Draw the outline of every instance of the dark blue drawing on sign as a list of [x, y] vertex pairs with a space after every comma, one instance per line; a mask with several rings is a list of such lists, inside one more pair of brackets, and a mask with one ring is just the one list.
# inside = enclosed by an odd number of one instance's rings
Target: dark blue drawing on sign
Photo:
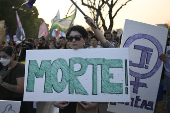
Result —
[[[156, 63], [152, 70], [150, 72], [143, 74], [141, 74], [137, 72], [135, 72], [130, 69], [129, 70], [130, 76], [131, 74], [134, 78], [135, 76], [135, 81], [131, 81], [130, 84], [134, 86], [133, 91], [133, 93], [138, 93], [138, 88], [141, 87], [147, 87], [147, 84], [146, 83], [142, 83], [141, 84], [140, 79], [145, 79], [150, 77], [154, 75], [160, 67], [162, 62], [159, 58], [160, 55], [163, 54], [163, 48], [159, 41], [154, 37], [150, 35], [144, 34], [136, 34], [132, 36], [127, 39], [123, 47], [128, 47], [135, 41], [139, 39], [146, 39], [151, 42], [156, 46], [158, 53], [158, 58]], [[152, 56], [153, 49], [148, 47], [145, 47], [141, 45], [136, 45], [135, 44], [134, 49], [141, 50], [142, 52], [140, 62], [139, 64], [133, 63], [133, 62], [129, 60], [129, 65], [132, 66], [140, 68], [143, 68], [148, 69], [151, 56]]]
[[12, 106], [13, 105], [9, 104], [5, 107], [5, 110], [1, 113], [16, 113], [14, 112], [16, 111], [12, 110]]

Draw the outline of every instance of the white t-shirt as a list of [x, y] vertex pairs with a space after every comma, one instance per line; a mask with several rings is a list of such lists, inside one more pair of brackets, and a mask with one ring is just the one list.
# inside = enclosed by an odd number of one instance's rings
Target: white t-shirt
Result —
[[[91, 46], [87, 48], [90, 49], [96, 49]], [[102, 48], [102, 47], [98, 45], [96, 48]]]

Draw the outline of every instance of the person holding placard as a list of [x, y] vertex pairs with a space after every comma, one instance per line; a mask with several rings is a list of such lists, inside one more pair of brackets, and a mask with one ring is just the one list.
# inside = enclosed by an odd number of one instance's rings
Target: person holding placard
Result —
[[3, 100], [11, 100], [20, 101], [22, 102], [21, 105], [20, 113], [27, 113], [27, 107], [26, 103], [23, 103], [22, 100], [23, 100], [24, 84], [25, 66], [22, 64], [17, 62], [16, 59], [16, 54], [14, 48], [10, 46], [6, 46], [0, 50], [0, 61], [4, 67], [0, 72], [0, 99]]
[[[64, 102], [53, 102], [54, 106], [60, 108], [59, 113], [91, 113], [98, 113], [98, 103], [96, 102], [84, 102], [86, 101], [80, 102], [66, 102], [62, 101]], [[87, 32], [84, 27], [77, 25], [75, 26], [73, 26], [68, 29], [66, 35], [67, 38], [71, 48], [76, 50], [77, 49], [82, 49], [84, 48], [84, 44], [86, 41], [88, 37], [88, 36]], [[95, 34], [95, 35], [102, 44], [103, 47], [106, 48], [113, 48], [114, 46], [107, 41], [100, 30], [98, 29], [96, 29], [92, 26], [93, 20], [87, 16], [85, 16], [86, 22], [88, 24], [91, 26]]]

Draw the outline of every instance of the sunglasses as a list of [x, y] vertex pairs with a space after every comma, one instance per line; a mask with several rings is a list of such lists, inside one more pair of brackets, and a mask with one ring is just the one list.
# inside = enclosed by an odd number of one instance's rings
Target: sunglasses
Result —
[[72, 42], [74, 38], [76, 41], [80, 41], [82, 37], [82, 35], [76, 35], [74, 36], [68, 36], [68, 41], [71, 42]]

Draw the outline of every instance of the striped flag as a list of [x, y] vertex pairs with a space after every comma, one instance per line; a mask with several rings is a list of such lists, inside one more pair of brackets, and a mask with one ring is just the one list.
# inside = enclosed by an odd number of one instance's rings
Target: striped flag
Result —
[[22, 39], [20, 40], [24, 40], [26, 38], [25, 35], [24, 28], [23, 30], [22, 25], [19, 18], [17, 11], [16, 12], [16, 17], [18, 25], [19, 28], [22, 36]]
[[21, 32], [19, 27], [18, 25], [16, 33], [16, 37], [20, 40], [22, 40]]
[[53, 29], [57, 29], [65, 33], [67, 29], [71, 26], [76, 16], [77, 9], [76, 7], [74, 13], [70, 16], [63, 19], [56, 20], [52, 25], [50, 31], [50, 36], [52, 33]]
[[36, 0], [28, 0], [28, 1], [22, 4], [21, 6], [24, 5], [29, 8], [32, 8], [34, 3], [35, 3]]

